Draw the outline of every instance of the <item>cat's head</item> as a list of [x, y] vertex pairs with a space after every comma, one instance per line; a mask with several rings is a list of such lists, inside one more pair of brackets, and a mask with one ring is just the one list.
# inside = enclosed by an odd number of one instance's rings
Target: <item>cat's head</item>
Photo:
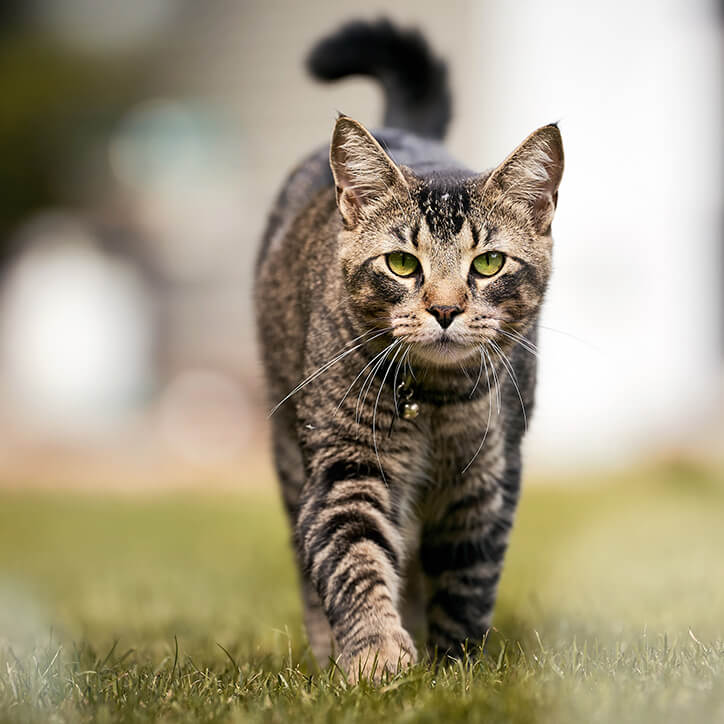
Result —
[[563, 151], [560, 133], [555, 125], [544, 126], [530, 135], [494, 171], [478, 175], [457, 170], [420, 176], [394, 162], [361, 124], [343, 115], [337, 121], [332, 139], [330, 158], [344, 230], [339, 234], [339, 256], [352, 311], [362, 327], [381, 329], [391, 327], [390, 334], [410, 344], [413, 357], [439, 366], [453, 365], [480, 358], [480, 347], [491, 340], [505, 347], [529, 325], [539, 311], [551, 269], [552, 238], [550, 229], [563, 168]]

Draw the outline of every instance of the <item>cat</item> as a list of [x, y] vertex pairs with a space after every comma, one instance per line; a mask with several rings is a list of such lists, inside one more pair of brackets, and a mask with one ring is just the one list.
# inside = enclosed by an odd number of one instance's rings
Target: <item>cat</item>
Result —
[[520, 488], [522, 439], [534, 402], [537, 321], [551, 270], [551, 228], [563, 167], [562, 139], [555, 123], [538, 128], [492, 171], [477, 173], [454, 161], [440, 145], [452, 112], [446, 70], [420, 34], [383, 21], [350, 23], [317, 44], [307, 62], [317, 79], [331, 80], [355, 74], [377, 78], [385, 92], [385, 129], [373, 134], [345, 114], [337, 117], [330, 145], [308, 156], [290, 175], [273, 206], [257, 262], [254, 304], [272, 414], [273, 455], [298, 556], [308, 641], [322, 665], [332, 656], [352, 680], [396, 671], [419, 660], [413, 636], [422, 629], [430, 652], [460, 655], [466, 642], [479, 644], [488, 630]]

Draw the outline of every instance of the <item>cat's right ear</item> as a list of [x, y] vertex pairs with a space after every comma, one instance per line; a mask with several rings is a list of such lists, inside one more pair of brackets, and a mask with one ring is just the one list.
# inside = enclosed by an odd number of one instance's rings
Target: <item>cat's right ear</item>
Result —
[[336, 187], [337, 204], [345, 224], [349, 228], [355, 227], [365, 209], [383, 197], [400, 189], [407, 187], [407, 183], [401, 171], [385, 152], [377, 141], [361, 124], [346, 116], [340, 115], [336, 121], [330, 148], [330, 164]]

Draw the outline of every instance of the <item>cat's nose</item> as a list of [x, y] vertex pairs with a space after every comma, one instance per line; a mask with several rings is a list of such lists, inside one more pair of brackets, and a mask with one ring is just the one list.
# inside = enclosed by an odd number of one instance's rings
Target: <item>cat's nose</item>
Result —
[[463, 311], [463, 308], [457, 305], [433, 305], [427, 308], [427, 311], [435, 317], [440, 325], [443, 329], [447, 328], [452, 322], [455, 317]]

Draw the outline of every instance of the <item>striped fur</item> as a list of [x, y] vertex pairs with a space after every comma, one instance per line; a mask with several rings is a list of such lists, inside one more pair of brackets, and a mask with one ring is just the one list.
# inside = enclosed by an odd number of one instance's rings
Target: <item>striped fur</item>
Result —
[[[372, 135], [360, 124], [342, 115], [335, 125], [331, 146], [310, 156], [289, 177], [272, 212], [258, 261], [255, 295], [258, 328], [271, 403], [275, 462], [300, 564], [307, 630], [312, 648], [322, 664], [333, 652], [353, 679], [416, 661], [418, 654], [412, 636], [423, 632], [429, 649], [455, 654], [466, 641], [479, 642], [488, 628], [520, 488], [520, 443], [534, 398], [536, 323], [550, 272], [552, 243], [550, 226], [563, 164], [561, 138], [555, 125], [537, 130], [491, 173], [475, 174], [450, 159], [436, 142], [390, 128]], [[480, 277], [471, 266], [474, 257], [492, 249], [506, 254], [504, 268], [493, 278]], [[384, 259], [394, 250], [413, 254], [420, 262], [419, 272], [405, 278], [394, 275]], [[409, 394], [421, 412], [416, 418], [404, 418], [398, 394]], [[445, 329], [430, 310], [438, 306], [460, 310]], [[326, 72], [333, 76], [333, 59], [326, 58]], [[397, 33], [402, 45], [413, 35]], [[385, 25], [385, 45], [393, 26]], [[445, 87], [440, 102], [450, 103]]]

